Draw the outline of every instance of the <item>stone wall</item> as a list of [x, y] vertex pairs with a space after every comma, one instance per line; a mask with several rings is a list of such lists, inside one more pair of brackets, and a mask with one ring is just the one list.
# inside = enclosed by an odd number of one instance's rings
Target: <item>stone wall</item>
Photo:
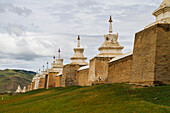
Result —
[[31, 85], [28, 85], [28, 91], [30, 91], [30, 89]]
[[49, 72], [48, 76], [47, 87], [48, 88], [55, 87], [56, 74], [57, 76], [58, 72], [57, 72]]
[[76, 77], [77, 81], [77, 85], [82, 86], [87, 86], [91, 85], [89, 81], [88, 82], [89, 69], [85, 69], [83, 70], [77, 71], [77, 76]]
[[156, 48], [156, 52], [155, 67], [155, 71], [154, 84], [170, 84], [170, 24], [158, 24], [157, 27], [157, 33]]
[[94, 58], [90, 60], [89, 71], [89, 81], [94, 82], [92, 83], [97, 82], [105, 82], [107, 81], [108, 69], [108, 64], [111, 58], [109, 57], [94, 57]]
[[60, 87], [61, 85], [60, 86], [61, 82], [61, 74], [60, 76], [56, 76], [55, 83], [55, 87]]
[[76, 73], [80, 67], [80, 65], [76, 64], [68, 64], [63, 67], [63, 72], [62, 76], [61, 85], [62, 87], [69, 86], [77, 85], [76, 74]]
[[132, 72], [130, 79], [130, 82], [136, 84], [151, 85], [155, 85], [164, 83], [168, 84], [170, 80], [169, 73], [168, 75], [170, 65], [169, 61], [170, 49], [170, 25], [168, 24], [158, 24], [156, 25], [151, 27], [137, 33], [136, 32], [135, 39], [133, 55]]
[[35, 82], [33, 82], [32, 81], [30, 90], [34, 90]]
[[45, 78], [40, 78], [38, 90], [39, 89], [45, 88]]
[[123, 58], [119, 59], [109, 63], [108, 76], [108, 83], [116, 83], [129, 82], [130, 80], [131, 71], [132, 65], [132, 55], [128, 56], [127, 56]]

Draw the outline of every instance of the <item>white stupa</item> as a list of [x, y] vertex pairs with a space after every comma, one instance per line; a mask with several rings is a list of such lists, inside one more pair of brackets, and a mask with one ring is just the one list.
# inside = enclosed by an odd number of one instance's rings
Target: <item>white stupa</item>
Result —
[[159, 8], [155, 10], [152, 14], [156, 17], [156, 22], [153, 23], [145, 27], [146, 28], [150, 27], [156, 24], [161, 23], [170, 24], [170, 0], [163, 0], [163, 1], [159, 7]]
[[40, 78], [45, 78], [45, 75], [48, 74], [46, 70], [45, 69], [44, 64], [43, 66], [43, 70], [41, 71]]
[[45, 71], [48, 73], [50, 70], [48, 66], [49, 63], [47, 61], [47, 67]]
[[27, 92], [26, 91], [26, 86], [24, 86], [22, 92], [23, 93]]
[[58, 53], [58, 58], [56, 60], [54, 55], [53, 59], [53, 63], [50, 65], [52, 66], [51, 71], [54, 72], [62, 72], [63, 66], [63, 59], [60, 58], [60, 54], [61, 50], [59, 48]]
[[113, 23], [111, 16], [110, 17], [109, 24], [110, 22], [109, 29], [109, 34], [106, 34], [104, 35], [105, 41], [102, 45], [102, 46], [97, 49], [100, 51], [100, 54], [96, 56], [99, 57], [114, 57], [118, 55], [122, 55], [122, 54], [121, 50], [125, 47], [121, 46], [120, 45], [118, 41], [117, 42], [118, 38], [118, 32], [117, 34], [113, 34], [112, 31], [112, 21]]
[[35, 84], [34, 85], [34, 89], [38, 89], [39, 85], [40, 77], [41, 73], [40, 72], [41, 72], [39, 68], [39, 71], [35, 76], [34, 79]]
[[18, 87], [16, 91], [16, 93], [21, 93], [22, 91], [21, 86], [19, 84]]
[[81, 48], [80, 45], [80, 37], [79, 35], [77, 39], [78, 41], [77, 46], [78, 47], [74, 48], [74, 53], [73, 57], [69, 58], [72, 60], [71, 64], [78, 64], [82, 66], [88, 65], [88, 63], [86, 61], [87, 57], [84, 57], [83, 52], [84, 52], [84, 48]]

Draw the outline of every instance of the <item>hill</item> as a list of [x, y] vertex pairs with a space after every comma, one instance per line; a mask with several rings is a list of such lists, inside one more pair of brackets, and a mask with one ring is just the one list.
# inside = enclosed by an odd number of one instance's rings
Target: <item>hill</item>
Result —
[[133, 113], [166, 113], [170, 112], [170, 86], [159, 86], [153, 87], [135, 88], [129, 85], [123, 84], [103, 84], [99, 85], [87, 87], [83, 87], [75, 86], [64, 88], [52, 88], [47, 90], [41, 89], [28, 92], [24, 94], [14, 95], [16, 96], [10, 96], [4, 97], [4, 100], [0, 100], [0, 111], [1, 113], [5, 112], [10, 113], [25, 113], [29, 112], [34, 113], [48, 113], [46, 112], [52, 113], [56, 112], [57, 113]]
[[23, 86], [28, 84], [30, 83], [32, 78], [35, 74], [35, 72], [22, 70], [16, 70], [6, 69], [4, 70], [0, 70], [0, 92], [11, 91], [15, 91], [17, 89], [18, 85], [21, 85], [23, 88]]

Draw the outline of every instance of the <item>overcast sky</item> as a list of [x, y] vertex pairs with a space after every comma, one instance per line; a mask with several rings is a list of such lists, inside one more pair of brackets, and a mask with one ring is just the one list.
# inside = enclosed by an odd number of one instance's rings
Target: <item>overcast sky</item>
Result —
[[0, 0], [0, 69], [10, 68], [15, 69], [23, 69], [37, 71], [40, 67], [42, 70], [42, 65], [46, 64], [47, 61], [52, 62], [52, 56], [57, 54], [58, 48], [61, 48], [61, 56], [64, 60], [64, 64], [70, 63], [69, 59], [73, 54], [73, 49], [76, 45], [77, 41], [76, 42], [77, 35], [80, 35], [81, 41], [81, 46], [85, 48], [85, 56], [88, 57], [88, 60], [92, 58], [99, 53], [98, 49], [104, 41], [104, 34], [108, 34], [109, 25], [108, 21], [110, 15], [112, 15], [113, 21], [113, 32], [115, 33], [119, 32], [119, 36], [118, 40], [123, 47], [124, 45], [123, 53], [129, 52], [133, 50], [133, 46], [135, 33], [143, 29], [147, 25], [155, 21], [154, 15], [152, 17], [152, 12], [160, 6], [162, 0]]

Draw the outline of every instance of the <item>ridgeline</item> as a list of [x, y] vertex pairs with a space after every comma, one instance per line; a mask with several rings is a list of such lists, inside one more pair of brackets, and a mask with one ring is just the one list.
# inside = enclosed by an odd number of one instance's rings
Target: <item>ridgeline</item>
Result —
[[35, 74], [35, 72], [22, 70], [14, 70], [10, 69], [6, 69], [4, 70], [0, 70], [0, 92], [15, 91], [17, 89], [18, 85], [21, 85], [21, 87], [26, 86], [31, 82], [32, 78]]
[[8, 96], [2, 95], [4, 100], [0, 99], [0, 113], [28, 113], [28, 112], [35, 113], [72, 113], [166, 113], [170, 112], [170, 86], [162, 86], [148, 87], [136, 88], [136, 86], [124, 84], [101, 84], [103, 85], [98, 85], [86, 87], [74, 86], [64, 88], [58, 87], [60, 88], [52, 88], [47, 90], [41, 89], [31, 91], [24, 94], [20, 94], [12, 96]]

